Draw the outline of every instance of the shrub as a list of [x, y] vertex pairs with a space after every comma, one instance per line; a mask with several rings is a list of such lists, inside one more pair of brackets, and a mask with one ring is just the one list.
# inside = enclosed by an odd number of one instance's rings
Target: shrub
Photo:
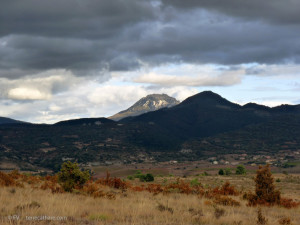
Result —
[[18, 170], [14, 170], [9, 173], [9, 177], [11, 177], [13, 179], [17, 179], [23, 176], [19, 173], [19, 171]]
[[140, 174], [139, 177], [140, 181], [143, 182], [150, 182], [154, 181], [154, 176], [152, 174], [148, 174], [144, 175], [145, 174]]
[[199, 186], [201, 184], [196, 177], [195, 179], [191, 180], [190, 183], [191, 186]]
[[147, 191], [154, 194], [155, 195], [156, 195], [164, 191], [164, 190], [160, 184], [148, 184], [148, 187], [146, 189]]
[[84, 192], [90, 195], [92, 195], [99, 190], [99, 187], [96, 183], [89, 181], [84, 185], [83, 190]]
[[143, 175], [139, 169], [138, 172], [137, 170], [133, 177], [136, 178], [140, 178], [142, 175], [143, 177]]
[[58, 180], [59, 182], [62, 186], [64, 190], [68, 192], [72, 192], [75, 187], [77, 187], [81, 188], [90, 178], [90, 174], [88, 170], [83, 171], [81, 170], [80, 169], [77, 163], [73, 163], [69, 161], [64, 163], [63, 163], [60, 171], [58, 174]]
[[226, 168], [224, 172], [225, 172], [225, 175], [231, 175], [232, 173], [231, 169], [230, 168]]
[[7, 174], [2, 172], [0, 172], [0, 186], [15, 186], [16, 184], [15, 180]]
[[284, 207], [289, 209], [292, 208], [298, 207], [300, 204], [300, 202], [296, 202], [291, 199], [285, 198], [280, 198], [280, 205]]
[[134, 179], [134, 177], [130, 175], [127, 177], [127, 179], [132, 180]]
[[243, 165], [239, 165], [238, 167], [237, 165], [236, 172], [237, 175], [242, 175], [246, 174], [246, 170], [244, 166]]
[[123, 190], [127, 189], [130, 184], [121, 180], [120, 178], [115, 178], [117, 177], [112, 178], [111, 179], [110, 174], [107, 170], [106, 177], [107, 178], [102, 178], [97, 180], [96, 182], [95, 180], [95, 183], [104, 185], [114, 188]]
[[227, 180], [227, 182], [223, 184], [224, 185], [219, 188], [220, 187], [216, 187], [213, 191], [214, 194], [225, 195], [237, 195], [239, 194], [237, 190], [236, 190], [234, 186], [231, 186], [229, 182]]
[[224, 175], [225, 174], [223, 169], [220, 169], [218, 173], [220, 175]]
[[190, 187], [189, 183], [183, 181], [178, 178], [176, 182], [174, 183], [169, 184], [166, 186], [165, 187], [165, 191], [166, 193], [175, 192], [187, 194], [191, 194], [193, 191], [194, 190]]
[[148, 173], [147, 175], [146, 173], [145, 180], [146, 182], [150, 182], [154, 181], [154, 176], [152, 174]]
[[145, 182], [145, 175], [143, 174], [139, 176], [139, 179], [141, 182]]
[[226, 206], [240, 206], [240, 202], [237, 201], [229, 197], [225, 196], [217, 196], [214, 201], [214, 203]]
[[[49, 189], [53, 192], [51, 193], [62, 193], [64, 192], [63, 188], [59, 185], [58, 184], [56, 179], [51, 179], [47, 180], [47, 178], [42, 185], [41, 184], [40, 189], [44, 190]], [[53, 177], [56, 178], [56, 176]]]

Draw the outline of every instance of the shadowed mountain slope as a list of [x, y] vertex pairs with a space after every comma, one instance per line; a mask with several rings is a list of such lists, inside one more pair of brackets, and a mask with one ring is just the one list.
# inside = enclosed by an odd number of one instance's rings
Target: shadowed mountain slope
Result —
[[4, 117], [0, 117], [0, 124], [16, 124], [25, 123], [25, 122], [12, 119]]

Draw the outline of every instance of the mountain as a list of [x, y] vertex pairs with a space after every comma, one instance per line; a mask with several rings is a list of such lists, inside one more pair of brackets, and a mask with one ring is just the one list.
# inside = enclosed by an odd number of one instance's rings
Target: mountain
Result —
[[[273, 154], [284, 151], [291, 151], [300, 149], [300, 105], [283, 105], [272, 108], [252, 103], [242, 106], [231, 102], [217, 94], [209, 91], [205, 91], [190, 97], [175, 106], [163, 108], [136, 116], [127, 117], [117, 122], [104, 118], [89, 118], [65, 121], [52, 125], [18, 125], [4, 124], [0, 126], [0, 161], [6, 162], [10, 160], [19, 165], [26, 165], [20, 169], [30, 169], [29, 164], [36, 168], [47, 168], [57, 171], [64, 160], [69, 159], [76, 160], [80, 163], [86, 164], [95, 162], [102, 163], [114, 161], [125, 163], [133, 163], [147, 161], [190, 160], [197, 160], [210, 155], [221, 155], [231, 153], [261, 154], [261, 150], [267, 154]], [[182, 150], [187, 150], [188, 154]]]
[[13, 124], [26, 123], [21, 121], [20, 121], [4, 117], [0, 117], [0, 125], [3, 124]]
[[118, 121], [126, 117], [137, 116], [147, 112], [154, 111], [155, 111], [162, 108], [175, 106], [175, 105], [179, 104], [179, 101], [165, 94], [152, 94], [145, 97], [144, 97], [138, 101], [133, 105], [127, 109], [116, 114], [108, 118], [110, 119]]
[[185, 138], [200, 137], [205, 137], [241, 128], [251, 124], [256, 124], [269, 120], [269, 114], [258, 113], [254, 110], [246, 110], [240, 105], [233, 103], [210, 91], [205, 91], [188, 98], [181, 103], [173, 107], [143, 114], [138, 116], [121, 120], [121, 122], [125, 122], [154, 123], [163, 128], [168, 130], [169, 133], [178, 138], [187, 139]]

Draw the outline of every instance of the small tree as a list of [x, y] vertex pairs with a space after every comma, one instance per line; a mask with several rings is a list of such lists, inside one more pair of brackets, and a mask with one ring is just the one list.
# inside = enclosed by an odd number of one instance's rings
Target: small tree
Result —
[[286, 208], [291, 208], [298, 207], [300, 204], [292, 200], [293, 199], [282, 198], [281, 195], [280, 191], [276, 190], [275, 191], [274, 179], [270, 170], [269, 165], [267, 165], [264, 167], [260, 166], [258, 170], [257, 171], [255, 181], [255, 193], [253, 194], [250, 192], [246, 194], [244, 194], [244, 198], [249, 200], [248, 204], [249, 206], [264, 205], [269, 206], [278, 205], [282, 206]]
[[65, 162], [62, 164], [60, 172], [58, 174], [58, 180], [61, 185], [65, 191], [70, 192], [77, 186], [82, 187], [84, 183], [86, 183], [90, 178], [90, 172], [87, 170], [84, 171], [80, 170], [80, 169], [77, 163], [73, 163], [69, 161], [67, 162]]
[[266, 167], [259, 167], [258, 171], [257, 169], [257, 174], [255, 180], [256, 185], [255, 186], [255, 192], [257, 197], [259, 201], [264, 201], [271, 204], [278, 203], [280, 202], [280, 192], [275, 190], [274, 179], [270, 170], [269, 165], [264, 166]]
[[238, 167], [237, 165], [236, 172], [237, 175], [242, 175], [246, 174], [246, 170], [244, 166], [243, 165], [239, 165]]

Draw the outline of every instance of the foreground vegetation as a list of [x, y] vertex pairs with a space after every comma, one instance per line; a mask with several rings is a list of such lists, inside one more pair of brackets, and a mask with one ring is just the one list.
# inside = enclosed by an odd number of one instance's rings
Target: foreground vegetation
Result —
[[[44, 177], [21, 174], [15, 171], [8, 174], [0, 173], [0, 200], [1, 204], [0, 213], [0, 224], [209, 224], [214, 225], [237, 224], [241, 225], [266, 224], [300, 224], [300, 218], [299, 195], [289, 192], [289, 198], [284, 197], [275, 186], [273, 177], [269, 171], [268, 167], [260, 168], [257, 173], [256, 178], [251, 190], [239, 185], [233, 185], [228, 181], [238, 175], [209, 177], [209, 179], [219, 179], [213, 186], [205, 182], [207, 177], [188, 178], [164, 177], [155, 178], [154, 182], [146, 183], [137, 178], [129, 181], [125, 181], [118, 178], [111, 178], [108, 172], [106, 177], [95, 180], [90, 180], [84, 183], [79, 177], [86, 177], [86, 172], [75, 170], [70, 163], [70, 176], [65, 176], [68, 172], [66, 165], [58, 175]], [[64, 186], [65, 182], [70, 183], [69, 180], [74, 178], [80, 180], [73, 186]], [[240, 175], [237, 179], [242, 181], [246, 187], [249, 178]], [[74, 171], [78, 176], [72, 176]], [[285, 185], [286, 189], [291, 188]]]

